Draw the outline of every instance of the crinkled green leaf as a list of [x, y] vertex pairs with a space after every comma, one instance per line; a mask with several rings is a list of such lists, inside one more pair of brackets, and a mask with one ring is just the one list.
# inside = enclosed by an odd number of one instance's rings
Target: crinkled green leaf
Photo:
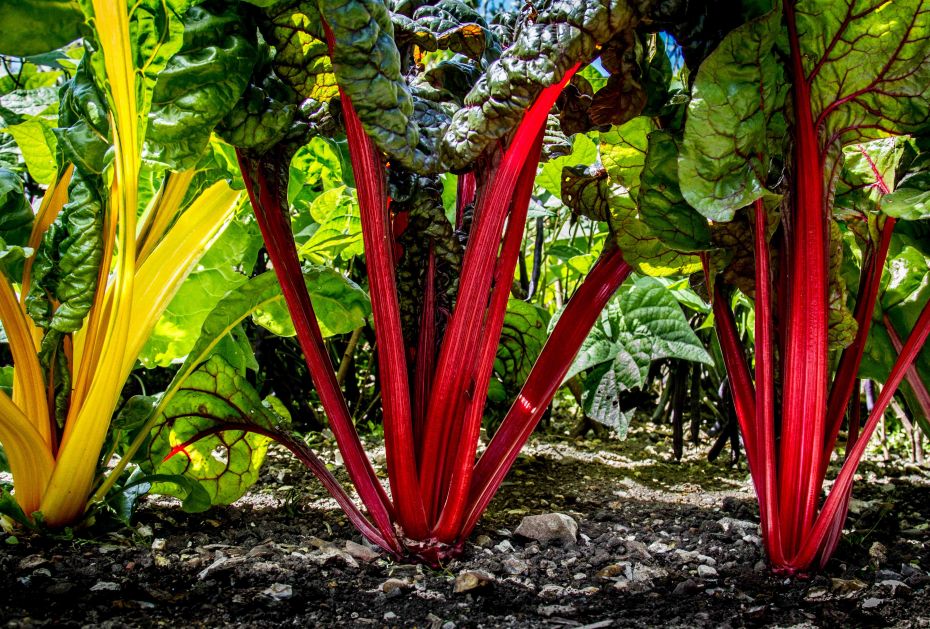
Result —
[[0, 238], [7, 245], [17, 245], [21, 246], [27, 244], [34, 219], [33, 212], [24, 195], [23, 182], [16, 174], [6, 169], [0, 168]]
[[338, 89], [323, 31], [321, 17], [315, 0], [299, 0], [295, 2], [278, 3], [266, 12], [267, 24], [262, 24], [262, 30], [268, 40], [276, 49], [274, 64], [275, 71], [286, 83], [302, 96], [323, 103], [330, 101], [338, 95]]
[[152, 96], [152, 106], [148, 116], [146, 157], [177, 170], [193, 166], [206, 147], [213, 129], [233, 108], [245, 90], [257, 58], [254, 28], [236, 6], [214, 1], [192, 6], [183, 17], [184, 35], [180, 50], [172, 56], [158, 76]]
[[836, 221], [830, 221], [830, 231], [829, 288], [828, 345], [831, 350], [845, 348], [853, 342], [858, 328], [855, 318], [847, 306], [846, 301], [847, 290], [845, 281], [842, 275], [842, 268], [844, 259], [843, 240], [841, 231]]
[[94, 182], [76, 169], [69, 187], [69, 199], [54, 222], [46, 232], [38, 249], [32, 271], [32, 280], [26, 300], [27, 311], [38, 326], [62, 333], [73, 332], [80, 328], [93, 302], [103, 251], [103, 206]]
[[710, 231], [706, 218], [689, 205], [680, 192], [678, 176], [678, 146], [673, 136], [664, 131], [655, 131], [648, 135], [648, 147], [637, 201], [640, 217], [656, 236], [668, 246], [679, 251], [702, 251], [710, 248]]
[[364, 252], [362, 239], [361, 222], [357, 200], [344, 185], [322, 193], [309, 204], [308, 211], [315, 224], [311, 227], [312, 233], [300, 246], [298, 252], [301, 257], [318, 265], [341, 257], [347, 260]]
[[[323, 267], [311, 266], [304, 268], [304, 278], [322, 334], [326, 337], [350, 332], [364, 325], [371, 312], [369, 297], [363, 289], [334, 269]], [[255, 322], [280, 336], [292, 336], [296, 334], [285, 303], [279, 301], [271, 303], [255, 312], [254, 317]]]
[[560, 81], [567, 71], [578, 62], [586, 63], [598, 55], [598, 46], [609, 41], [616, 33], [633, 29], [640, 20], [643, 8], [640, 3], [627, 0], [554, 0], [541, 9], [534, 17], [521, 25], [514, 42], [488, 69], [465, 99], [465, 107], [456, 113], [443, 140], [440, 153], [441, 161], [452, 170], [464, 169], [488, 147], [507, 134], [517, 125], [543, 88]]
[[607, 221], [610, 216], [610, 181], [606, 170], [600, 169], [592, 171], [582, 165], [581, 166], [563, 167], [561, 197], [563, 201], [575, 214], [586, 217], [595, 221]]
[[103, 172], [111, 143], [107, 103], [98, 90], [93, 74], [93, 67], [89, 60], [89, 51], [81, 62], [72, 78], [62, 86], [58, 128], [54, 130], [58, 140], [58, 146], [65, 162], [73, 163], [81, 170], [89, 174], [99, 174]]
[[83, 16], [77, 3], [72, 0], [4, 0], [0, 5], [0, 22], [3, 26], [3, 34], [0, 38], [0, 54], [22, 57], [40, 54], [63, 46], [79, 38], [83, 21]]
[[796, 3], [797, 28], [805, 71], [811, 76], [811, 98], [814, 117], [823, 116], [823, 138], [845, 145], [886, 134], [898, 134], [918, 131], [930, 121], [930, 8], [924, 0], [896, 0], [892, 2], [874, 2], [867, 0], [801, 0]]
[[[257, 479], [270, 438], [247, 431], [253, 427], [268, 430], [278, 429], [282, 419], [263, 404], [256, 391], [248, 381], [219, 356], [213, 356], [190, 375], [164, 410], [152, 434], [147, 466], [153, 473], [182, 476], [194, 481], [206, 490], [212, 504], [230, 504], [242, 496]], [[169, 483], [153, 483], [152, 492], [176, 496], [176, 486]], [[177, 446], [199, 436], [203, 436], [169, 459], [163, 460]]]
[[179, 288], [155, 326], [139, 357], [145, 367], [166, 366], [181, 360], [187, 355], [199, 336], [205, 319], [224, 295], [235, 290], [245, 282], [255, 263], [262, 242], [256, 224], [242, 221], [233, 221], [214, 242]]
[[494, 364], [494, 372], [509, 391], [515, 391], [526, 379], [548, 337], [547, 330], [550, 317], [548, 311], [534, 304], [512, 298], [508, 302], [500, 342]]
[[537, 176], [536, 184], [554, 196], [561, 197], [562, 191], [562, 185], [563, 169], [567, 167], [574, 167], [578, 166], [587, 167], [595, 163], [598, 158], [598, 146], [591, 138], [584, 134], [576, 134], [572, 140], [571, 154], [552, 159], [543, 164]]
[[683, 195], [690, 205], [712, 220], [726, 221], [731, 219], [735, 210], [744, 207], [764, 194], [771, 158], [780, 154], [779, 138], [784, 136], [785, 123], [782, 115], [788, 84], [784, 68], [776, 51], [778, 40], [782, 35], [780, 9], [735, 29], [702, 64], [692, 90], [679, 167]]
[[249, 84], [242, 96], [231, 111], [216, 128], [217, 134], [224, 140], [234, 146], [262, 153], [268, 150], [293, 131], [294, 121], [299, 109], [298, 105], [299, 97], [296, 92], [278, 78], [272, 70], [270, 54], [267, 49], [262, 53], [263, 58], [255, 67]]

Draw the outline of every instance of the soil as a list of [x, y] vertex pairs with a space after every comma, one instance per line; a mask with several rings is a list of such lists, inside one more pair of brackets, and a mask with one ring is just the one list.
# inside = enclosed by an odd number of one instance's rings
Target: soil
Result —
[[[174, 501], [150, 498], [140, 507], [134, 530], [80, 531], [71, 540], [20, 536], [0, 541], [0, 623], [8, 627], [54, 626], [310, 626], [385, 627], [612, 627], [865, 626], [930, 627], [930, 548], [927, 531], [930, 512], [930, 474], [913, 466], [867, 462], [860, 475], [844, 541], [824, 573], [807, 579], [776, 577], [764, 564], [755, 506], [745, 469], [705, 463], [702, 450], [689, 451], [683, 463], [669, 463], [670, 444], [656, 435], [637, 432], [624, 442], [563, 440], [549, 436], [532, 442], [485, 516], [462, 557], [439, 570], [394, 563], [359, 545], [362, 541], [314, 479], [283, 452], [272, 451], [259, 484], [235, 505], [196, 515], [182, 513]], [[579, 525], [577, 541], [541, 543], [514, 534], [524, 516], [556, 512], [571, 516]]]

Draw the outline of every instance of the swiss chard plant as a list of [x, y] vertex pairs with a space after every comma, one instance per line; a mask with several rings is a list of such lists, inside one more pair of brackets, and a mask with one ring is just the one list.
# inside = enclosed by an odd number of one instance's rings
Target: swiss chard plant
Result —
[[[40, 53], [82, 34], [84, 44], [70, 49], [80, 61], [69, 77], [62, 74], [56, 115], [38, 118], [23, 110], [18, 132], [8, 129], [25, 160], [25, 179], [48, 186], [37, 207], [29, 207], [19, 175], [0, 169], [2, 272], [0, 276], [0, 319], [13, 360], [12, 391], [0, 393], [0, 438], [13, 479], [13, 491], [21, 521], [57, 527], [73, 524], [84, 516], [101, 467], [111, 457], [105, 445], [122, 390], [153, 328], [188, 274], [241, 205], [241, 193], [229, 187], [208, 150], [211, 128], [232, 108], [209, 104], [212, 98], [237, 99], [244, 89], [256, 55], [255, 42], [237, 34], [238, 20], [223, 19], [220, 12], [183, 2], [88, 2], [4, 5], [3, 12], [20, 11], [22, 21], [4, 32], [3, 53], [21, 55]], [[191, 79], [205, 48], [230, 64]], [[49, 24], [49, 39], [29, 24]], [[184, 30], [182, 16], [200, 28]], [[22, 132], [30, 122], [39, 133]]]
[[[536, 12], [502, 15], [489, 23], [466, 4], [445, 0], [434, 4], [386, 6], [379, 2], [281, 2], [249, 11], [266, 44], [243, 98], [216, 128], [219, 135], [237, 147], [242, 174], [314, 384], [364, 513], [309, 449], [268, 418], [228, 417], [183, 434], [167, 433], [165, 461], [180, 457], [182, 468], [199, 456], [199, 439], [220, 439], [231, 448], [248, 432], [280, 440], [317, 474], [361, 532], [392, 555], [437, 563], [459, 551], [571, 367], [573, 360], [610, 298], [636, 266], [669, 275], [683, 266], [700, 269], [699, 257], [667, 249], [637, 216], [637, 197], [650, 122], [636, 123], [632, 149], [618, 133], [601, 135], [604, 166], [575, 174], [587, 191], [576, 202], [577, 211], [610, 227], [602, 252], [563, 309], [547, 338], [539, 330], [535, 364], [520, 364], [522, 387], [485, 450], [477, 457], [481, 426], [492, 376], [517, 355], [508, 349], [508, 328], [543, 328], [544, 321], [512, 299], [512, 287], [541, 154], [566, 141], [550, 111], [579, 68], [609, 49], [603, 95], [576, 105], [581, 127], [621, 125], [650, 107], [659, 108], [669, 95], [654, 36], [635, 29], [649, 25], [648, 4], [618, 1], [550, 2]], [[307, 291], [301, 259], [313, 261], [310, 251], [339, 241], [340, 235], [305, 238], [298, 252], [288, 179], [291, 160], [313, 137], [345, 134], [358, 204], [379, 371], [389, 489], [384, 488], [362, 446], [317, 322], [318, 301]], [[623, 378], [639, 376], [655, 352], [645, 346], [650, 332], [627, 320], [617, 331], [638, 356], [606, 361]], [[451, 175], [457, 194], [449, 216], [442, 200]], [[677, 353], [692, 340], [683, 330], [663, 351]], [[647, 76], [664, 90], [654, 104], [646, 97]], [[627, 102], [622, 111], [609, 111], [612, 98]], [[322, 200], [339, 205], [339, 191]], [[708, 360], [695, 345], [691, 358]], [[255, 307], [247, 304], [237, 312], [243, 317]], [[215, 375], [221, 365], [201, 367]]]
[[[858, 381], [894, 232], [911, 229], [904, 222], [926, 218], [926, 180], [919, 159], [902, 158], [906, 135], [919, 135], [930, 122], [930, 5], [922, 0], [890, 2], [787, 0], [729, 33], [701, 65], [695, 78], [677, 167], [687, 220], [709, 219], [716, 246], [703, 257], [709, 292], [760, 509], [765, 547], [773, 567], [787, 573], [803, 573], [823, 567], [838, 544], [849, 503], [854, 475], [875, 427], [930, 332], [930, 308], [925, 297], [909, 311], [901, 352], [885, 365], [884, 387], [869, 417], [859, 424]], [[754, 352], [750, 363], [737, 333], [726, 294], [735, 285], [755, 302]], [[852, 407], [844, 460], [829, 491], [823, 496], [826, 476], [848, 409]], [[854, 258], [859, 264], [858, 276], [843, 271]]]

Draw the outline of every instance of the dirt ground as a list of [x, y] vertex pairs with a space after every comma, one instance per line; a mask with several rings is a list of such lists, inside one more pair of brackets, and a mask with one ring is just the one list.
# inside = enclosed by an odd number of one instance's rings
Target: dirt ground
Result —
[[[439, 570], [390, 562], [367, 548], [317, 482], [282, 451], [273, 451], [254, 490], [234, 505], [198, 515], [185, 514], [169, 499], [149, 499], [139, 510], [135, 530], [81, 531], [71, 540], [23, 537], [0, 540], [0, 622], [7, 627], [239, 626], [423, 627], [433, 629], [461, 627], [616, 627], [865, 626], [930, 627], [930, 547], [928, 533], [930, 474], [912, 466], [868, 462], [857, 483], [845, 540], [824, 574], [806, 580], [775, 577], [764, 564], [755, 508], [745, 469], [703, 462], [703, 450], [689, 451], [683, 463], [670, 463], [670, 445], [653, 434], [635, 432], [626, 442], [564, 441], [549, 436], [531, 443], [473, 536], [464, 556]], [[577, 541], [541, 543], [515, 534], [523, 516], [553, 513], [567, 514], [578, 523]]]

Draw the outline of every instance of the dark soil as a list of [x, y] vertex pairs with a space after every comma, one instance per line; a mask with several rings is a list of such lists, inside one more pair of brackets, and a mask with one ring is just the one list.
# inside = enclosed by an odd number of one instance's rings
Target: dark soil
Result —
[[[366, 558], [358, 546], [346, 553], [346, 540], [362, 541], [312, 478], [283, 453], [273, 452], [258, 487], [235, 505], [198, 515], [184, 514], [172, 501], [151, 499], [139, 509], [136, 528], [87, 539], [55, 540], [19, 536], [16, 544], [0, 543], [0, 622], [9, 627], [39, 626], [391, 626], [443, 628], [516, 626], [597, 627], [646, 626], [877, 626], [930, 627], [930, 548], [927, 533], [930, 510], [930, 475], [914, 467], [869, 463], [858, 482], [845, 540], [824, 574], [807, 580], [778, 578], [764, 566], [754, 504], [744, 470], [705, 463], [696, 449], [683, 464], [667, 463], [669, 445], [641, 433], [622, 443], [535, 441], [516, 466], [461, 558], [440, 571]], [[577, 543], [542, 544], [513, 534], [525, 514], [567, 513], [580, 524]], [[475, 588], [456, 594], [456, 584]]]

